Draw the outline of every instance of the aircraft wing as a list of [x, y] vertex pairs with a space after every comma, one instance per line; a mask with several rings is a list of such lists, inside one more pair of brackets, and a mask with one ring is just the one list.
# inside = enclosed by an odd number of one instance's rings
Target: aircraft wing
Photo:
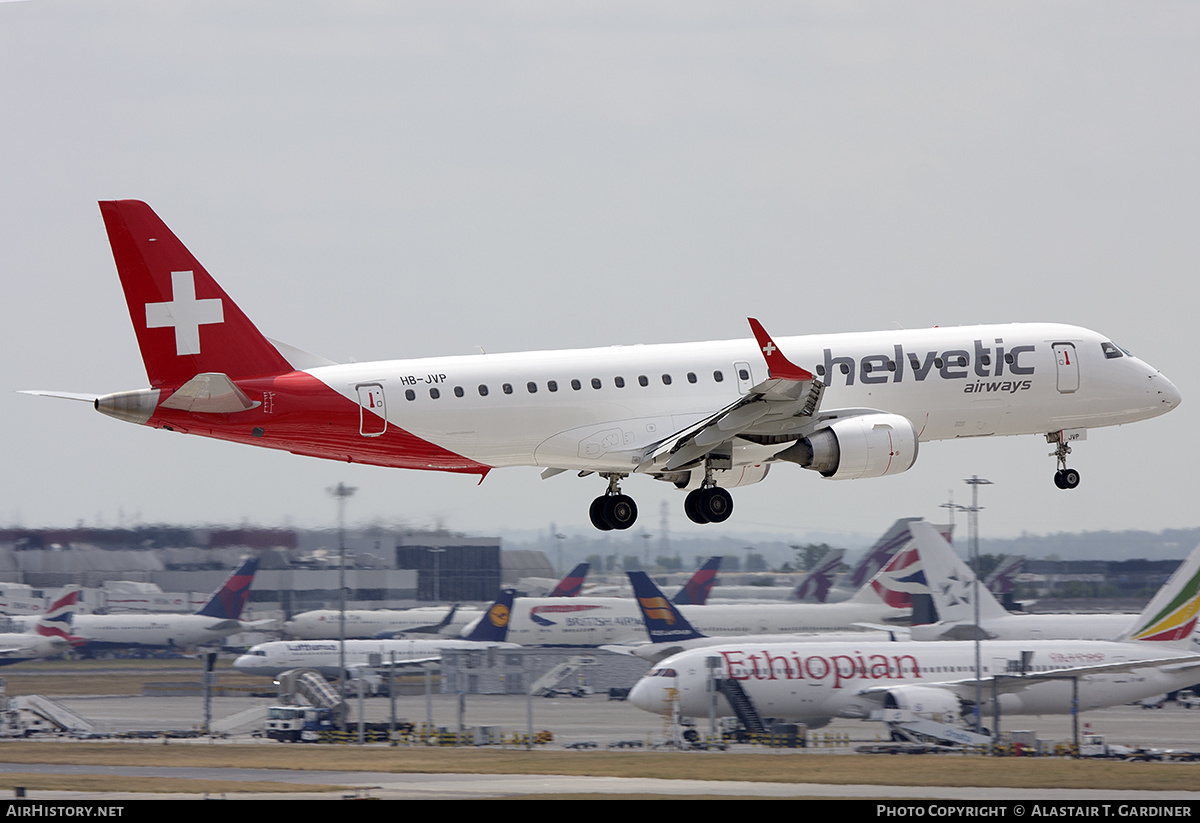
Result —
[[21, 657], [20, 658], [28, 657], [38, 654], [32, 647], [11, 646], [13, 647], [0, 648], [0, 659], [13, 658]]
[[[981, 678], [985, 692], [989, 697], [994, 692], [1001, 694], [1016, 694], [1044, 681], [1066, 679], [1091, 675], [1132, 671], [1147, 668], [1160, 668], [1170, 672], [1193, 670], [1200, 672], [1200, 655], [1186, 655], [1177, 657], [1147, 660], [1133, 660], [1110, 663], [1071, 667], [1041, 672], [1023, 674], [1015, 673]], [[957, 680], [928, 684], [928, 687], [945, 689], [969, 704], [975, 700], [976, 679], [972, 678], [963, 678]], [[879, 686], [860, 690], [860, 694], [867, 696], [877, 696], [881, 698], [896, 687]]]
[[423, 657], [398, 660], [393, 663], [387, 660], [382, 661], [377, 665], [360, 664], [347, 666], [348, 669], [375, 669], [400, 668], [421, 666], [428, 663], [440, 662], [441, 658], [440, 654], [434, 653]]
[[753, 387], [749, 392], [714, 414], [664, 439], [647, 450], [635, 471], [641, 472], [674, 471], [687, 467], [703, 458], [716, 448], [753, 428], [759, 428], [774, 434], [793, 434], [811, 427], [817, 417], [825, 385], [811, 373], [787, 360], [759, 322], [753, 318], [748, 319], [768, 368], [768, 379]]

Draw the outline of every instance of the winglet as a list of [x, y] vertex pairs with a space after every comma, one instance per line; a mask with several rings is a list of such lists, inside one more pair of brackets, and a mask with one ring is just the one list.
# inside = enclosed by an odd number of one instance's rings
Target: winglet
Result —
[[782, 353], [758, 320], [751, 318], [747, 318], [764, 357], [770, 378], [800, 381], [808, 381], [813, 379], [813, 375], [806, 370], [790, 362]]

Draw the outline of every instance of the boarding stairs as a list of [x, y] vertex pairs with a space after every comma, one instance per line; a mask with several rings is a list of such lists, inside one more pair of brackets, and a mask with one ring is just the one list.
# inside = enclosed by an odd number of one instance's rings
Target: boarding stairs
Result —
[[751, 734], [764, 734], [767, 730], [760, 715], [738, 680], [731, 678], [717, 678], [715, 682], [717, 690], [726, 697], [743, 727]]

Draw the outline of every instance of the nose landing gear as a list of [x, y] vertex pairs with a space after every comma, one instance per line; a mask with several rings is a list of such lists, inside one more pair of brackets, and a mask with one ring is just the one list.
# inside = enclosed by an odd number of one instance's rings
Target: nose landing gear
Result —
[[1080, 482], [1080, 475], [1077, 470], [1068, 468], [1066, 464], [1066, 458], [1071, 452], [1065, 432], [1059, 431], [1046, 434], [1047, 442], [1055, 444], [1055, 451], [1049, 455], [1055, 457], [1059, 467], [1054, 476], [1054, 483], [1060, 489], [1068, 490], [1076, 488]]

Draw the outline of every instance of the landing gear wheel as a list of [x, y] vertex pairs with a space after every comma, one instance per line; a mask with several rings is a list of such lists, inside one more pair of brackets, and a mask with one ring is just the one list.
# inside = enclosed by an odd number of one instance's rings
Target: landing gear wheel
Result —
[[703, 489], [696, 489], [688, 494], [685, 499], [684, 506], [685, 515], [693, 522], [699, 524], [705, 524], [709, 522], [708, 517], [704, 514], [700, 500], [705, 490]]
[[732, 513], [733, 507], [732, 497], [727, 490], [717, 487], [703, 490], [704, 494], [700, 501], [703, 512], [709, 522], [718, 523], [726, 521]]
[[623, 494], [605, 496], [603, 507], [603, 518], [612, 529], [623, 530], [630, 528], [637, 519], [638, 512], [636, 504], [632, 498]]
[[708, 487], [695, 490], [689, 493], [685, 499], [684, 510], [689, 519], [698, 524], [725, 522], [732, 513], [733, 505], [732, 496], [724, 489], [717, 487]]
[[1080, 475], [1078, 471], [1070, 468], [1057, 471], [1055, 481], [1057, 486], [1065, 490], [1075, 489], [1080, 484]]
[[604, 515], [605, 508], [608, 496], [602, 496], [593, 500], [589, 510], [589, 516], [593, 526], [599, 530], [604, 531], [612, 530], [613, 526], [608, 522]]

